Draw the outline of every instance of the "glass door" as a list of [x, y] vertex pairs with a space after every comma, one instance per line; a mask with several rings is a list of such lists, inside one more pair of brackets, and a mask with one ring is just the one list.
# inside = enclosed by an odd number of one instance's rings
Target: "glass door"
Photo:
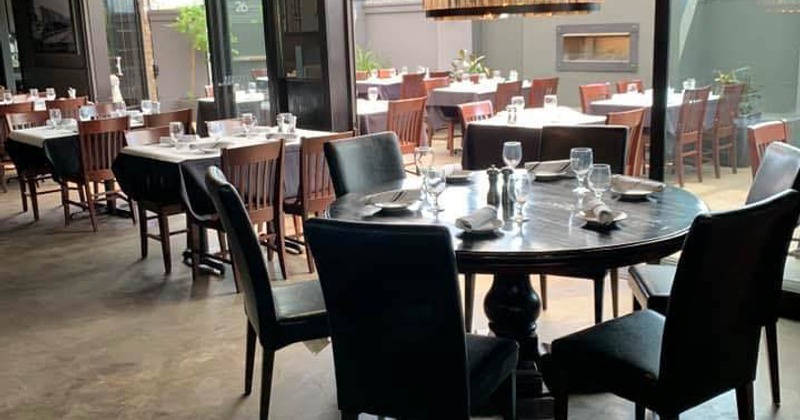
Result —
[[147, 86], [140, 14], [140, 0], [105, 0], [106, 12], [106, 22], [111, 73], [117, 76], [120, 81], [120, 91], [128, 106], [137, 106], [147, 95]]

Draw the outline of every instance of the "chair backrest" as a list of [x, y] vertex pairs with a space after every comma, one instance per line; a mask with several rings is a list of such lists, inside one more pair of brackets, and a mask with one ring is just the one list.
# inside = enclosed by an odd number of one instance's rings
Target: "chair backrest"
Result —
[[444, 77], [449, 79], [452, 72], [448, 71], [429, 71], [428, 74], [429, 78], [440, 78]]
[[393, 182], [400, 184], [405, 177], [403, 158], [397, 136], [392, 132], [382, 132], [324, 144], [324, 149], [336, 195], [340, 197], [346, 194], [369, 191], [379, 186]]
[[693, 141], [702, 137], [708, 100], [711, 88], [707, 86], [699, 89], [688, 89], [684, 91], [681, 105], [679, 111], [676, 129], [676, 139], [680, 142]]
[[644, 93], [644, 85], [642, 80], [638, 79], [624, 79], [616, 82], [616, 93], [628, 93], [628, 86], [632, 84], [636, 85], [637, 91], [639, 93]]
[[367, 71], [356, 71], [355, 74], [355, 80], [359, 81], [363, 80], [367, 80], [369, 75]]
[[152, 144], [158, 144], [161, 137], [169, 137], [170, 135], [169, 126], [160, 126], [162, 127], [142, 128], [127, 131], [125, 134], [127, 145], [132, 146], [138, 146]]
[[194, 133], [192, 125], [193, 119], [192, 109], [187, 108], [179, 110], [144, 115], [144, 127], [152, 127], [169, 126], [169, 122], [179, 122], [183, 123], [185, 135]]
[[392, 74], [396, 74], [396, 70], [392, 68], [387, 68], [383, 69], [379, 69], [378, 72], [378, 78], [383, 79], [392, 77]]
[[422, 144], [423, 136], [422, 138], [425, 109], [425, 105], [427, 97], [399, 100], [395, 101], [389, 101], [387, 121], [387, 130], [396, 133], [400, 143], [401, 152], [404, 154], [413, 153], [414, 149]]
[[[32, 112], [34, 104], [33, 102], [21, 102], [19, 103], [15, 103], [0, 105], [0, 116], [5, 116], [11, 114]], [[8, 134], [11, 130], [8, 125], [5, 117], [0, 125], [0, 160], [5, 159], [5, 141], [7, 140]]]
[[434, 89], [447, 87], [451, 84], [449, 78], [445, 77], [438, 77], [436, 78], [430, 78], [423, 80], [424, 84], [426, 96], [430, 96]]
[[279, 140], [258, 144], [232, 148], [222, 148], [221, 167], [226, 178], [238, 191], [253, 225], [257, 225], [275, 220], [282, 216], [283, 190], [283, 174], [284, 140]]
[[526, 107], [531, 108], [544, 107], [544, 95], [556, 95], [558, 90], [559, 81], [559, 77], [553, 77], [551, 78], [547, 78], [533, 79]]
[[579, 86], [579, 91], [581, 103], [581, 109], [584, 114], [591, 114], [591, 102], [608, 99], [611, 97], [610, 88], [608, 83], [594, 83]]
[[243, 296], [245, 313], [262, 343], [273, 342], [277, 328], [273, 327], [277, 324], [273, 295], [271, 290], [269, 273], [265, 265], [262, 250], [247, 211], [236, 188], [228, 182], [220, 169], [212, 166], [207, 170], [205, 183], [209, 191], [210, 196], [228, 239], [232, 259], [238, 273], [239, 286]]
[[461, 132], [466, 134], [466, 128], [468, 124], [472, 122], [491, 118], [494, 114], [494, 110], [492, 102], [488, 100], [468, 103], [458, 105], [459, 112], [461, 123]]
[[419, 98], [428, 96], [424, 81], [424, 74], [419, 74], [413, 73], [411, 74], [406, 74], [402, 76], [401, 93], [401, 98], [406, 99]]
[[609, 164], [613, 173], [621, 175], [625, 171], [626, 147], [628, 135], [628, 128], [624, 126], [600, 125], [580, 125], [576, 126], [545, 126], [542, 130], [540, 149], [540, 160], [551, 160], [570, 159], [570, 149], [577, 147], [588, 147], [593, 149], [593, 162], [598, 163], [604, 163]]
[[7, 126], [11, 131], [16, 130], [36, 127], [45, 126], [49, 118], [48, 111], [28, 111], [30, 112], [12, 113], [5, 114], [5, 122]]
[[644, 124], [644, 117], [647, 111], [646, 109], [636, 109], [627, 111], [608, 113], [606, 121], [607, 125], [627, 126], [629, 136], [627, 146], [625, 175], [641, 176], [644, 165], [643, 159], [644, 157], [643, 149], [644, 147], [642, 139]]
[[745, 84], [739, 83], [734, 84], [727, 84], [723, 86], [722, 94], [717, 102], [714, 120], [714, 131], [721, 135], [731, 136], [736, 132], [735, 120], [739, 115], [739, 108], [745, 87]]
[[238, 134], [243, 132], [243, 126], [240, 118], [231, 118], [229, 119], [218, 120], [210, 121], [206, 121], [206, 124], [213, 122], [217, 122], [222, 123], [223, 127], [223, 136], [230, 136]]
[[659, 386], [663, 386], [662, 391], [678, 404], [689, 402], [681, 408], [687, 408], [723, 392], [754, 380], [761, 327], [767, 319], [774, 318], [779, 301], [785, 261], [792, 234], [800, 214], [800, 194], [794, 190], [788, 190], [765, 200], [732, 211], [699, 215], [694, 221], [684, 244], [671, 292], [662, 341]]
[[494, 96], [494, 102], [493, 106], [495, 111], [498, 112], [504, 110], [510, 103], [512, 97], [522, 95], [522, 80], [510, 82], [502, 82], [497, 84], [497, 89]]
[[[415, 226], [374, 224], [312, 219], [305, 224], [305, 234], [316, 260], [330, 325], [339, 409], [372, 413], [399, 418], [432, 418], [469, 419], [469, 392], [465, 337], [455, 259], [450, 233], [446, 227], [433, 225]], [[406, 257], [410, 254], [416, 255], [411, 261]]]
[[774, 142], [788, 142], [788, 124], [784, 121], [771, 121], [748, 126], [748, 142], [750, 153], [750, 158], [753, 177], [758, 171], [762, 157], [767, 147]]
[[266, 68], [253, 68], [255, 69], [251, 69], [251, 75], [253, 79], [256, 79], [262, 77], [268, 77], [268, 69]]
[[78, 122], [79, 134], [79, 152], [83, 177], [85, 181], [100, 181], [113, 180], [115, 177], [111, 169], [114, 160], [126, 144], [125, 133], [129, 128], [129, 116]]
[[97, 119], [98, 118], [107, 118], [111, 117], [116, 116], [116, 112], [114, 108], [114, 104], [107, 102], [103, 102], [99, 103], [95, 103], [94, 106]]
[[322, 212], [336, 197], [327, 161], [324, 154], [324, 144], [335, 141], [354, 137], [354, 132], [350, 131], [321, 137], [303, 138], [300, 149], [300, 185], [297, 197], [301, 204], [305, 214]]
[[800, 149], [783, 142], [774, 142], [767, 147], [758, 170], [749, 189], [746, 203], [750, 204], [767, 198], [788, 189], [794, 189], [800, 191]]
[[68, 118], [79, 119], [79, 108], [87, 104], [87, 97], [78, 97], [76, 98], [61, 98], [53, 100], [45, 101], [46, 110], [55, 109], [61, 109], [62, 118]]

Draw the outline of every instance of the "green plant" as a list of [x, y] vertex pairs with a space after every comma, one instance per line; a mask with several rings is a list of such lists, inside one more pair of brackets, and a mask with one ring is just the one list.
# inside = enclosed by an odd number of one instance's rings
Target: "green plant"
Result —
[[190, 66], [191, 72], [189, 98], [193, 98], [196, 85], [195, 76], [197, 63], [196, 62], [196, 52], [199, 51], [207, 54], [209, 50], [206, 17], [204, 5], [193, 5], [191, 6], [185, 6], [180, 8], [176, 20], [171, 26], [181, 33], [185, 35], [190, 39], [192, 46], [190, 53]]
[[760, 90], [758, 86], [754, 83], [752, 72], [750, 66], [737, 69], [726, 72], [717, 70], [714, 81], [717, 86], [717, 90], [721, 93], [722, 87], [727, 84], [741, 83], [745, 86], [739, 108], [740, 115], [746, 117], [757, 113], [757, 104], [761, 97]]
[[489, 76], [491, 71], [484, 63], [485, 57], [484, 55], [479, 56], [473, 53], [469, 53], [466, 49], [459, 50], [456, 58], [451, 61], [451, 75], [457, 79], [459, 75], [464, 73], [471, 74], [478, 74], [483, 73]]
[[384, 67], [384, 63], [382, 59], [374, 52], [368, 49], [364, 49], [356, 45], [355, 51], [356, 53], [356, 69], [359, 71], [367, 71], [376, 70]]

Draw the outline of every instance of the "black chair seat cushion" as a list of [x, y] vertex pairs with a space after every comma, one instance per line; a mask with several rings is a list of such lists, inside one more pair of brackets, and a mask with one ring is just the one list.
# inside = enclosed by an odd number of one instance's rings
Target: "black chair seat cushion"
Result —
[[470, 378], [470, 399], [473, 410], [487, 403], [494, 392], [516, 368], [518, 357], [518, 344], [513, 340], [495, 337], [466, 334], [467, 359]]
[[291, 282], [280, 285], [274, 285], [272, 288], [275, 304], [276, 316], [279, 321], [306, 318], [317, 315], [325, 314], [325, 306], [321, 288], [319, 282], [315, 280]]
[[666, 265], [642, 264], [630, 267], [629, 271], [631, 275], [630, 286], [634, 294], [643, 306], [659, 313], [666, 315], [669, 299], [676, 270], [676, 266]]
[[585, 390], [587, 386], [595, 389], [614, 393], [626, 399], [647, 403], [655, 403], [663, 331], [665, 318], [656, 312], [643, 310], [577, 332], [554, 341], [551, 347], [551, 352], [543, 362], [546, 383], [553, 391], [572, 393]]

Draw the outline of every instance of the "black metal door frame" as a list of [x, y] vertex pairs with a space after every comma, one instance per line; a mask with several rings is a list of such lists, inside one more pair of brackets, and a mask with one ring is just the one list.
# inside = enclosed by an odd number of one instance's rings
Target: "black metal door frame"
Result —
[[653, 101], [651, 111], [650, 136], [651, 134], [649, 177], [656, 180], [663, 181], [664, 175], [666, 132], [666, 118], [668, 94], [670, 35], [671, 0], [655, 0], [654, 44], [653, 59]]
[[236, 110], [235, 95], [233, 91], [233, 85], [229, 78], [232, 74], [231, 38], [225, 0], [205, 0], [206, 15], [213, 86], [214, 86], [215, 109], [217, 117], [222, 119], [235, 117]]

